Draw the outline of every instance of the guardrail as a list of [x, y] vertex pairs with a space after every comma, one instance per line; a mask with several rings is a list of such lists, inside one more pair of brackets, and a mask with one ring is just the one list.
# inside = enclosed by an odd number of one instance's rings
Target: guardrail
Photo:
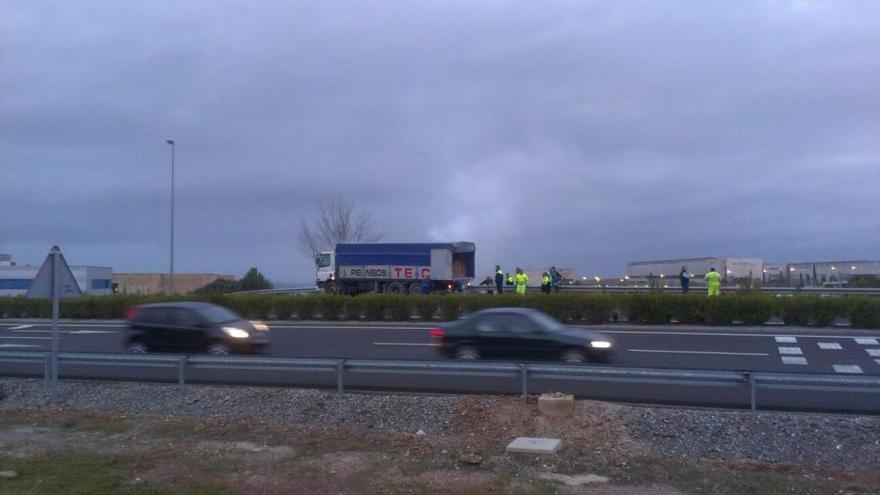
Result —
[[[758, 291], [769, 294], [791, 294], [846, 295], [880, 295], [880, 288], [847, 288], [799, 287], [759, 287]], [[667, 293], [681, 293], [681, 287], [662, 287], [658, 288], [631, 286], [597, 286], [575, 285], [560, 285], [559, 292], [610, 293], [646, 293], [660, 291]], [[474, 293], [486, 293], [495, 292], [495, 286], [476, 286], [472, 285], [467, 287], [467, 292]], [[689, 287], [692, 293], [705, 293], [706, 287], [693, 286]], [[729, 287], [722, 287], [722, 292], [734, 293], [741, 289], [734, 286]], [[526, 292], [537, 293], [541, 292], [540, 287], [529, 286]], [[515, 290], [513, 286], [505, 286], [503, 291], [513, 293]]]
[[[289, 372], [299, 371], [335, 374], [337, 394], [342, 395], [345, 391], [345, 378], [350, 374], [375, 374], [462, 377], [489, 377], [514, 379], [524, 397], [528, 397], [532, 380], [590, 381], [611, 384], [615, 383], [722, 388], [748, 390], [748, 401], [740, 405], [754, 411], [758, 409], [758, 392], [762, 390], [818, 392], [834, 392], [850, 394], [880, 394], [880, 377], [776, 373], [741, 371], [654, 369], [524, 363], [433, 361], [400, 361], [353, 359], [240, 357], [175, 355], [151, 355], [76, 353], [59, 353], [59, 366], [90, 365], [103, 367], [164, 368], [176, 371], [178, 388], [183, 392], [186, 386], [188, 373], [195, 370], [258, 371]], [[50, 353], [38, 352], [0, 351], [0, 363], [26, 363], [42, 365], [47, 391], [50, 383]]]
[[[786, 294], [849, 295], [873, 295], [880, 296], [880, 288], [839, 288], [817, 287], [761, 287], [757, 289], [764, 293], [781, 295]], [[681, 293], [680, 287], [671, 287], [657, 288], [630, 286], [598, 286], [576, 285], [560, 285], [559, 292], [610, 293], [644, 293], [656, 291], [662, 291], [668, 293]], [[230, 293], [230, 295], [275, 294], [309, 294], [321, 292], [318, 287], [300, 287], [298, 288], [289, 288], [242, 291]], [[467, 293], [492, 293], [496, 290], [494, 285], [490, 286], [472, 285], [466, 288]], [[541, 292], [540, 287], [529, 286], [526, 292], [537, 293]], [[722, 288], [722, 291], [733, 293], [740, 289], [732, 286]], [[705, 287], [691, 286], [691, 291], [697, 293], [706, 289]], [[513, 293], [515, 289], [511, 286], [505, 286], [503, 290]]]

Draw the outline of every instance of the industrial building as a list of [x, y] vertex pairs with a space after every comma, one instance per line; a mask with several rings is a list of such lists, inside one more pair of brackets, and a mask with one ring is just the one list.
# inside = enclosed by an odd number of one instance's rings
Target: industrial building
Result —
[[[112, 284], [114, 293], [139, 294], [147, 295], [164, 292], [167, 286], [168, 274], [162, 273], [114, 273]], [[222, 275], [207, 273], [175, 273], [173, 279], [174, 293], [188, 293], [217, 280], [227, 280], [232, 281], [236, 280], [236, 275]]]
[[787, 263], [784, 273], [787, 285], [794, 286], [818, 286], [830, 282], [837, 282], [846, 283], [853, 275], [869, 275], [880, 276], [880, 261], [864, 260], [846, 260], [842, 261], [822, 261]]
[[[0, 255], [0, 296], [7, 296], [26, 295], [32, 280], [36, 277], [41, 265], [17, 265], [9, 255]], [[83, 294], [94, 295], [108, 295], [112, 293], [112, 288], [111, 284], [113, 276], [112, 267], [86, 266], [71, 265], [70, 268], [75, 280]]]
[[627, 267], [626, 275], [631, 278], [642, 279], [648, 279], [653, 277], [664, 278], [677, 278], [683, 266], [687, 267], [688, 272], [695, 278], [702, 278], [712, 267], [726, 279], [746, 279], [761, 280], [763, 271], [763, 260], [759, 258], [729, 258], [706, 257], [702, 258], [691, 258], [630, 262]]

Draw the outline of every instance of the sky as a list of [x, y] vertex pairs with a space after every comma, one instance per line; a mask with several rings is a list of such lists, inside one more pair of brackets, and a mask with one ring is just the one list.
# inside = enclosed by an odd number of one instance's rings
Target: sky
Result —
[[152, 1], [56, 2], [1, 0], [0, 5], [0, 250], [21, 264], [39, 264], [53, 244], [60, 246], [70, 264], [111, 266], [119, 272], [168, 270], [171, 172], [169, 138], [175, 139], [175, 271], [243, 274], [252, 265], [277, 282], [314, 280], [314, 264], [296, 246], [300, 221], [313, 219], [322, 201], [349, 200], [372, 215], [386, 242], [475, 241], [479, 276], [503, 267], [573, 267], [578, 274], [618, 276], [630, 260], [743, 255], [777, 262], [880, 257], [880, 1], [494, 1]]

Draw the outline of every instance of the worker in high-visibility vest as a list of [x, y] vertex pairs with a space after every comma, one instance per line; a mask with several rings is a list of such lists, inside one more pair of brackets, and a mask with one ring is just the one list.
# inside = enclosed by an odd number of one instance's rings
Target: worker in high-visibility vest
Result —
[[544, 272], [542, 275], [542, 281], [541, 290], [546, 294], [550, 294], [551, 290], [552, 278], [549, 272]]
[[707, 284], [708, 296], [718, 296], [720, 293], [721, 280], [721, 276], [713, 267], [706, 274], [704, 278]]
[[528, 276], [523, 272], [521, 268], [517, 268], [516, 273], [514, 277], [515, 288], [517, 295], [525, 295], [528, 282]]

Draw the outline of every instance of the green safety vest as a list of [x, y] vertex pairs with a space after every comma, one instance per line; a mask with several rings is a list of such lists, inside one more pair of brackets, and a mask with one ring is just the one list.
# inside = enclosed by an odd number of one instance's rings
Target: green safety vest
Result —
[[515, 274], [515, 281], [516, 285], [523, 285], [527, 284], [528, 280], [528, 278], [526, 274], [525, 273]]

